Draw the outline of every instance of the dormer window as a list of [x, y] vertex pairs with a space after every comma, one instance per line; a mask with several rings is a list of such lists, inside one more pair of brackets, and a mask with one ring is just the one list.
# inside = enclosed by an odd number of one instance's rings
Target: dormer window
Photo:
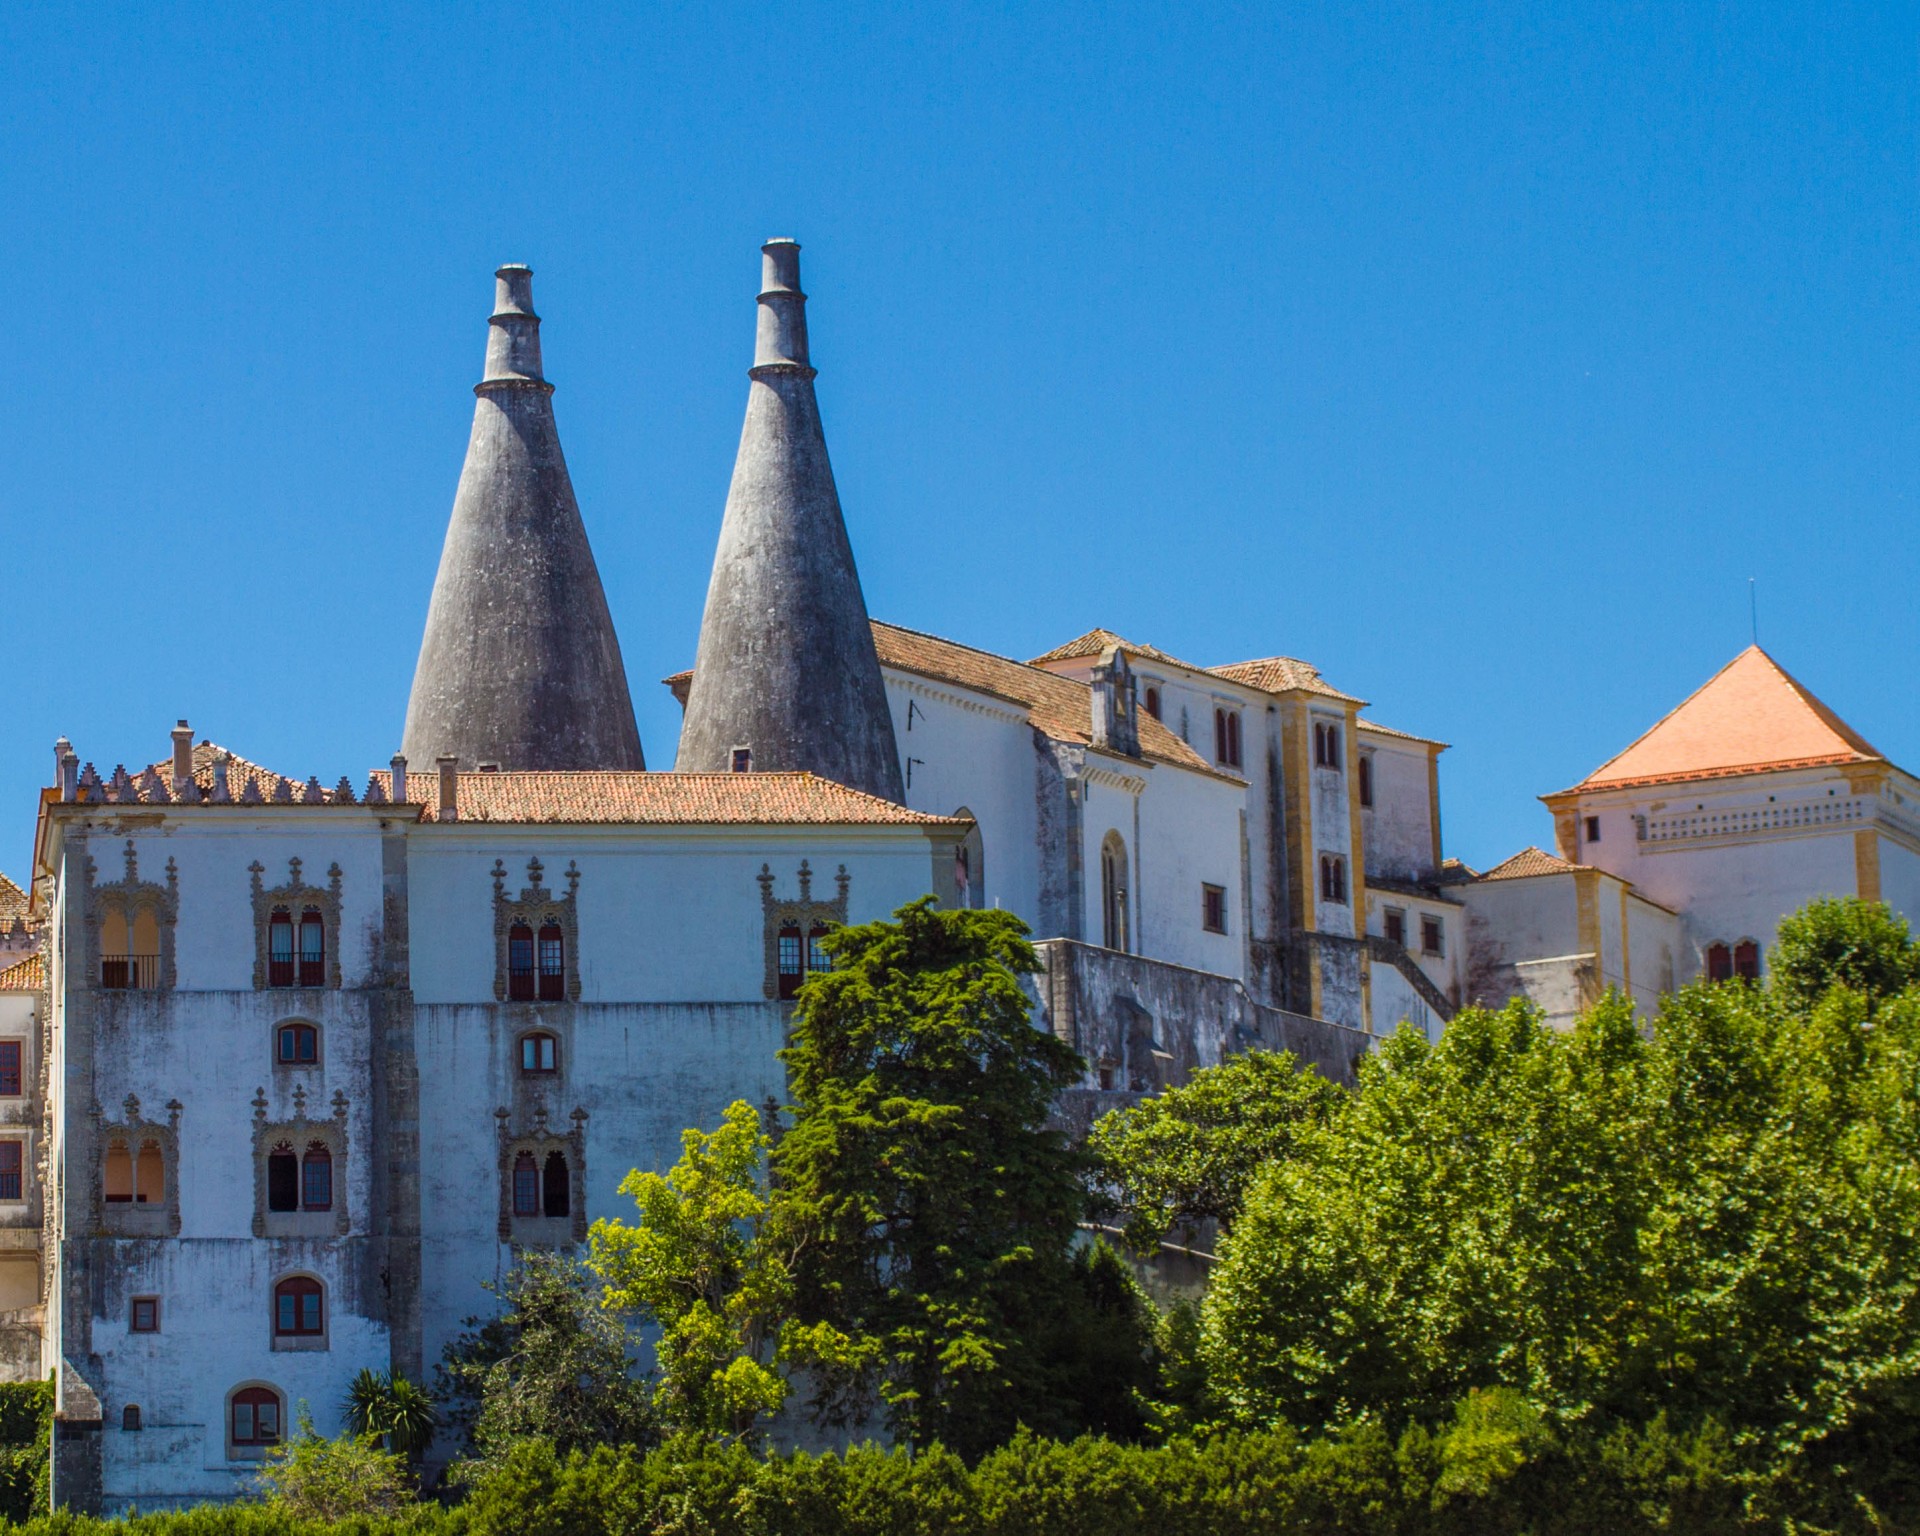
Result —
[[752, 752], [750, 747], [741, 746], [731, 749], [731, 771], [735, 773], [747, 773], [752, 771]]
[[1144, 706], [1147, 713], [1157, 720], [1161, 719], [1161, 712], [1162, 708], [1160, 691], [1157, 686], [1148, 686], [1144, 693]]

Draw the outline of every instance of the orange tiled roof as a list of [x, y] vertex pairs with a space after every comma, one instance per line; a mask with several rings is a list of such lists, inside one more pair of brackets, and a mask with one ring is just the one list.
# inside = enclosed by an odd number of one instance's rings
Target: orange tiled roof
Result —
[[1533, 876], [1568, 872], [1580, 867], [1563, 858], [1534, 846], [1529, 846], [1479, 876], [1484, 881], [1524, 878]]
[[1333, 688], [1310, 663], [1287, 657], [1271, 657], [1209, 668], [1214, 675], [1271, 693], [1306, 691], [1345, 702], [1360, 704], [1364, 702]]
[[28, 894], [3, 873], [0, 873], [0, 929], [10, 928], [15, 918], [23, 918], [28, 914], [29, 902]]
[[[464, 772], [458, 775], [458, 821], [515, 824], [852, 825], [957, 826], [953, 819], [916, 812], [807, 773], [688, 773], [609, 771], [564, 772]], [[437, 775], [425, 775], [430, 795], [437, 801]], [[426, 822], [439, 819], [431, 802], [421, 815]], [[378, 773], [383, 790], [390, 787], [387, 773]]]
[[1884, 760], [1882, 755], [1756, 645], [1748, 647], [1636, 741], [1565, 793], [1727, 776], [1762, 771]]
[[1096, 628], [1033, 659], [1029, 665], [1040, 666], [1053, 661], [1096, 657], [1110, 649], [1117, 648], [1130, 655], [1149, 657], [1167, 664], [1198, 672], [1205, 670], [1170, 655], [1152, 646], [1133, 642], [1107, 629]]
[[0, 971], [0, 991], [34, 991], [45, 986], [46, 973], [44, 957], [41, 953], [35, 952]]
[[1445, 749], [1449, 744], [1386, 726], [1372, 720], [1362, 719], [1357, 722], [1361, 731], [1438, 747]]
[[[1040, 668], [915, 631], [875, 621], [872, 626], [881, 665], [951, 683], [1005, 700], [1026, 710], [1033, 726], [1056, 740], [1089, 743], [1092, 737], [1092, 688], [1087, 684]], [[1137, 713], [1141, 754], [1147, 759], [1210, 772], [1217, 771], [1186, 742], [1143, 709]]]

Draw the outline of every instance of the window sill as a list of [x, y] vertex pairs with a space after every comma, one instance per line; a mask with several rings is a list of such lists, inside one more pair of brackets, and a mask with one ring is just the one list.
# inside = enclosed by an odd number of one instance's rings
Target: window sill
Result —
[[173, 1231], [172, 1216], [165, 1205], [147, 1205], [143, 1206], [109, 1203], [104, 1208], [103, 1230], [110, 1236], [143, 1237], [162, 1237], [171, 1235]]
[[515, 1246], [550, 1248], [570, 1246], [575, 1241], [572, 1217], [538, 1217], [516, 1216], [511, 1219], [510, 1240]]
[[324, 1352], [331, 1348], [327, 1334], [315, 1335], [275, 1335], [270, 1343], [273, 1352]]
[[340, 1234], [339, 1212], [334, 1210], [319, 1211], [266, 1212], [264, 1236], [270, 1238], [296, 1238], [336, 1236]]
[[274, 1447], [263, 1446], [228, 1446], [226, 1453], [227, 1461], [231, 1463], [255, 1463], [266, 1460], [267, 1452]]

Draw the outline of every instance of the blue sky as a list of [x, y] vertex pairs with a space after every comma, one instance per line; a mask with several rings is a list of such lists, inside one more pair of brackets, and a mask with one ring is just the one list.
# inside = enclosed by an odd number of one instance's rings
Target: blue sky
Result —
[[1749, 576], [1758, 577], [1761, 641], [1894, 760], [1920, 767], [1915, 582], [1920, 403], [1920, 14], [1909, 5], [1375, 7], [883, 6], [8, 7], [0, 66], [0, 204], [6, 211], [8, 456], [0, 482], [0, 609], [11, 659], [0, 759], [0, 867], [24, 876], [35, 799], [61, 732], [104, 771], [163, 757], [174, 718], [284, 772], [362, 775], [394, 750], [478, 379], [495, 265], [531, 262], [563, 440], [624, 647], [650, 763], [670, 766], [678, 709], [654, 680], [689, 663], [745, 396], [761, 238], [801, 239], [824, 416], [871, 610], [878, 616], [1024, 657], [1100, 623], [1203, 664], [1283, 652], [1311, 659], [1387, 723], [1442, 738], [1447, 850], [1482, 865], [1550, 832], [1537, 802], [1617, 750], [1747, 642]]

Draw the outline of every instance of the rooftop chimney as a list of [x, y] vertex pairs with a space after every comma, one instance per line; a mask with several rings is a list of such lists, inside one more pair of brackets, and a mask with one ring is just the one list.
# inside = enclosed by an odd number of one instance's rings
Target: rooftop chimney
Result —
[[193, 732], [186, 719], [180, 719], [171, 733], [172, 751], [172, 789], [177, 794], [193, 774], [192, 760]]
[[438, 819], [449, 822], [458, 820], [457, 786], [458, 782], [458, 757], [450, 755], [443, 755], [437, 758], [438, 774]]
[[55, 742], [56, 768], [56, 782], [61, 800], [71, 802], [76, 798], [78, 769], [78, 758], [69, 740], [63, 736]]
[[408, 760], [403, 754], [397, 753], [390, 759], [391, 779], [391, 800], [397, 804], [405, 804], [408, 800]]

